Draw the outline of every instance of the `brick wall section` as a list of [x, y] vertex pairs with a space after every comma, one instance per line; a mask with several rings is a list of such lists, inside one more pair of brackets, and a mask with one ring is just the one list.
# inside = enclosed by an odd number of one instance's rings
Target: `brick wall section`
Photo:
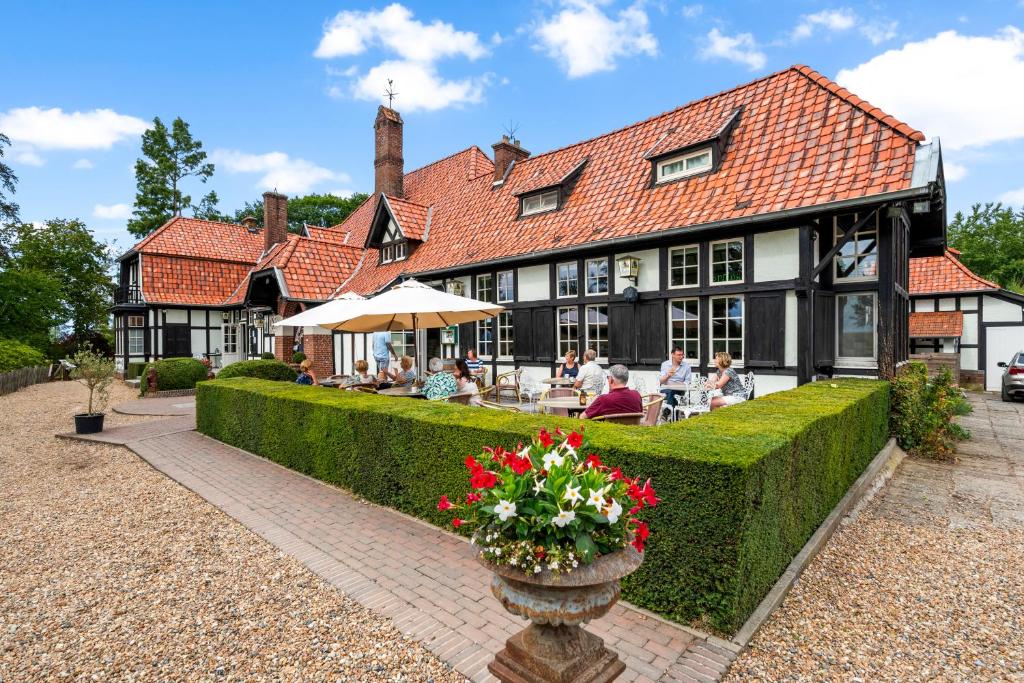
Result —
[[287, 335], [279, 334], [275, 336], [275, 355], [276, 359], [286, 363], [291, 363], [294, 353], [293, 349], [294, 341], [294, 334]]
[[304, 352], [313, 364], [313, 369], [319, 378], [327, 377], [334, 374], [333, 335], [321, 335], [305, 335], [303, 339]]
[[284, 242], [287, 238], [287, 195], [267, 191], [263, 194], [264, 204], [264, 252], [269, 251], [273, 245]]
[[403, 120], [397, 111], [380, 105], [374, 125], [375, 131], [375, 182], [374, 193], [378, 194], [382, 192], [389, 196], [400, 198], [404, 197], [403, 185], [404, 171], [403, 146]]
[[514, 161], [518, 161], [526, 158], [530, 156], [530, 152], [522, 148], [519, 144], [518, 140], [512, 142], [507, 135], [503, 135], [501, 141], [491, 146], [494, 152], [494, 172], [493, 181], [499, 181], [503, 180], [508, 166]]

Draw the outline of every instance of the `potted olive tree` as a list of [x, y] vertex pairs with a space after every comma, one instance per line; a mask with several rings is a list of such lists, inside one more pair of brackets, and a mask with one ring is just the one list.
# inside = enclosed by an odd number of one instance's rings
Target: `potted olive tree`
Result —
[[113, 360], [105, 357], [94, 350], [91, 344], [86, 344], [71, 358], [75, 366], [71, 377], [83, 384], [89, 391], [88, 412], [74, 415], [77, 434], [90, 434], [102, 431], [104, 418], [103, 408], [109, 400], [109, 387], [115, 377], [115, 365]]

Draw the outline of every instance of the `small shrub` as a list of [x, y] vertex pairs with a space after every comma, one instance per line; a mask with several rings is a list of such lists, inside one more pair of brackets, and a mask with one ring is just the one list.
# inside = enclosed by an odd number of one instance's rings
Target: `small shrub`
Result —
[[91, 415], [101, 412], [109, 400], [109, 387], [114, 378], [115, 370], [115, 362], [100, 352], [94, 350], [90, 342], [84, 342], [79, 351], [72, 356], [72, 361], [76, 366], [72, 373], [72, 378], [83, 384], [89, 391], [89, 398], [87, 414]]
[[157, 391], [163, 391], [193, 389], [197, 382], [207, 379], [207, 369], [201, 360], [191, 358], [170, 358], [157, 361], [147, 366], [142, 374], [140, 386], [143, 393], [146, 391], [150, 367], [154, 367], [156, 371], [157, 383]]
[[225, 367], [218, 375], [219, 380], [235, 377], [251, 377], [269, 380], [294, 382], [297, 377], [297, 373], [285, 364], [280, 361], [268, 359], [235, 362]]
[[147, 367], [148, 363], [143, 361], [136, 361], [127, 363], [126, 379], [135, 379], [144, 376], [146, 367]]
[[261, 355], [261, 359], [264, 360], [275, 360], [276, 358], [275, 354], [271, 352], [263, 352]]
[[292, 361], [295, 364], [301, 364], [308, 357], [302, 352], [300, 351], [293, 354]]
[[901, 447], [909, 452], [939, 459], [951, 458], [957, 442], [969, 437], [969, 432], [953, 421], [953, 417], [967, 414], [972, 410], [958, 387], [953, 384], [951, 374], [947, 368], [934, 378], [929, 379], [926, 365], [916, 362], [908, 365], [893, 382], [892, 401], [891, 431]]
[[47, 359], [41, 352], [34, 348], [18, 341], [7, 339], [0, 339], [0, 373], [6, 372], [25, 367], [34, 367], [47, 365]]

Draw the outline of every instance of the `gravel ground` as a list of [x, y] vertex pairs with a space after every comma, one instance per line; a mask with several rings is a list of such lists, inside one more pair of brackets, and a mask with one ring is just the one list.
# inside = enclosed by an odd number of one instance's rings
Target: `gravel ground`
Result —
[[1024, 680], [1024, 573], [1024, 529], [1002, 529], [987, 524], [971, 530], [950, 530], [938, 519], [910, 524], [881, 517], [874, 500], [862, 515], [838, 532], [808, 568], [781, 606], [755, 637], [749, 650], [739, 657], [725, 680], [962, 681]]
[[[73, 428], [71, 415], [81, 410], [84, 389], [70, 382], [35, 386], [0, 398], [0, 617], [0, 682], [47, 680], [238, 680], [462, 681], [461, 677], [421, 646], [405, 638], [390, 622], [364, 609], [198, 497], [162, 476], [125, 449], [57, 440], [52, 434]], [[148, 419], [107, 413], [109, 426]], [[114, 401], [132, 399], [135, 392], [118, 385]]]

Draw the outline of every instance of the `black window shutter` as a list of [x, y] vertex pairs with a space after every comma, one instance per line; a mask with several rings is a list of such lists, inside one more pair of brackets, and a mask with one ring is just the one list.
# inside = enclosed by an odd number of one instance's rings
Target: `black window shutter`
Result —
[[664, 300], [639, 303], [637, 310], [638, 328], [644, 332], [637, 337], [637, 351], [638, 361], [643, 364], [659, 364], [668, 357], [667, 321], [667, 312]]
[[513, 359], [516, 361], [528, 361], [533, 360], [534, 353], [533, 349], [532, 318], [530, 309], [519, 308], [512, 311], [513, 330], [514, 340]]
[[609, 307], [609, 364], [631, 364], [635, 362], [636, 332], [634, 314], [634, 305], [627, 303], [611, 303]]
[[746, 356], [745, 365], [749, 367], [782, 367], [785, 363], [785, 293], [779, 292], [751, 293], [746, 296]]
[[533, 309], [532, 318], [533, 352], [534, 360], [541, 362], [555, 362], [555, 325], [554, 310], [551, 306]]
[[819, 292], [813, 292], [814, 362], [815, 366], [829, 367], [835, 365], [835, 343], [836, 323], [835, 294], [831, 292]]

